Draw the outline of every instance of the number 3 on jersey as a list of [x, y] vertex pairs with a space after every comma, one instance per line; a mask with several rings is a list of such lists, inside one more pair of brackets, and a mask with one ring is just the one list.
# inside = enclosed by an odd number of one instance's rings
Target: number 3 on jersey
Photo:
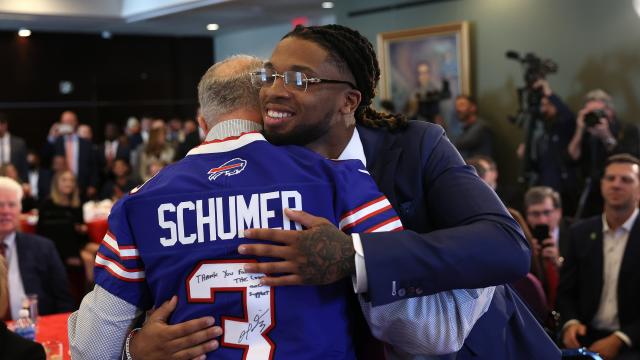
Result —
[[243, 268], [245, 264], [255, 260], [209, 260], [201, 262], [196, 266], [187, 279], [187, 298], [190, 303], [214, 303], [217, 292], [240, 292], [242, 295], [244, 318], [221, 317], [220, 322], [224, 332], [221, 344], [223, 346], [245, 349], [243, 359], [248, 360], [271, 360], [276, 346], [268, 336], [268, 334], [275, 324], [274, 307], [274, 291], [268, 286], [260, 285], [259, 280], [264, 274], [251, 274], [245, 273]]

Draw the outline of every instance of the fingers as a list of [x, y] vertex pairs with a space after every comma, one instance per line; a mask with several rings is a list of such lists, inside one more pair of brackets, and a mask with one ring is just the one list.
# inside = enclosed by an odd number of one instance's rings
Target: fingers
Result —
[[[170, 341], [167, 348], [173, 349], [176, 354], [185, 350], [194, 349], [202, 349], [201, 345], [208, 343], [212, 343], [217, 337], [221, 336], [223, 331], [221, 327], [217, 326], [212, 326], [193, 333], [192, 333], [187, 336], [176, 338]], [[200, 355], [202, 353], [187, 352], [189, 356], [186, 358], [192, 358]]]
[[298, 231], [294, 230], [267, 229], [266, 229], [249, 229], [244, 232], [245, 237], [253, 239], [262, 240], [268, 240], [278, 242], [285, 244], [290, 244], [297, 239], [298, 235]]
[[238, 253], [245, 255], [250, 255], [270, 257], [283, 259], [287, 260], [291, 260], [295, 257], [297, 253], [292, 247], [288, 246], [273, 245], [259, 244], [243, 244], [238, 247]]
[[167, 320], [171, 313], [175, 310], [177, 303], [177, 296], [174, 295], [170, 300], [166, 301], [149, 316], [149, 321], [154, 321], [166, 323]]
[[301, 210], [284, 209], [284, 211], [286, 216], [291, 220], [299, 223], [305, 227], [308, 228], [314, 227], [329, 222], [327, 219], [320, 217], [315, 216]]
[[281, 262], [252, 263], [244, 265], [244, 270], [249, 273], [277, 274], [295, 273], [298, 271], [298, 267], [296, 263], [289, 261], [283, 261]]
[[208, 316], [195, 319], [182, 323], [168, 326], [166, 330], [167, 338], [172, 339], [178, 339], [184, 337], [188, 337], [192, 336], [198, 332], [213, 326], [215, 322], [213, 317]]
[[203, 360], [207, 358], [205, 354], [218, 348], [219, 344], [217, 340], [213, 340], [208, 342], [191, 347], [187, 349], [182, 350], [174, 354], [170, 359], [177, 360], [183, 360], [196, 359]]
[[581, 346], [577, 340], [575, 331], [572, 329], [568, 329], [566, 335], [565, 333], [564, 341], [565, 345], [569, 348], [577, 348]]
[[582, 325], [579, 325], [577, 332], [580, 336], [585, 336], [586, 334], [586, 326]]
[[284, 275], [286, 276], [274, 277], [263, 277], [260, 281], [262, 285], [269, 286], [283, 286], [300, 285], [304, 285], [302, 277], [299, 275]]

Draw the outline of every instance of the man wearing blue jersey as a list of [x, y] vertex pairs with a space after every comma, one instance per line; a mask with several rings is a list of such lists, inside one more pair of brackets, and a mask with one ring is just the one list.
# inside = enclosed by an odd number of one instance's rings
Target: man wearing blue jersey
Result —
[[[122, 341], [136, 314], [152, 305], [175, 308], [170, 323], [187, 322], [175, 327], [160, 323], [166, 319], [153, 315], [149, 328], [162, 329], [154, 339], [164, 344], [157, 354], [145, 347], [144, 331], [130, 337], [125, 346], [135, 359], [154, 357], [167, 358], [189, 358], [218, 348], [218, 342], [205, 340], [220, 336], [220, 328], [210, 327], [213, 319], [188, 320], [212, 314], [226, 330], [220, 341], [223, 346], [209, 356], [222, 359], [350, 359], [354, 358], [343, 282], [317, 287], [285, 287], [276, 291], [260, 283], [263, 274], [249, 275], [243, 267], [257, 258], [236, 253], [238, 244], [252, 244], [246, 229], [266, 227], [286, 229], [302, 229], [289, 220], [301, 212], [284, 212], [284, 208], [303, 209], [332, 219], [309, 218], [315, 228], [336, 227], [348, 233], [402, 230], [401, 224], [387, 199], [379, 193], [362, 164], [355, 161], [333, 162], [301, 147], [274, 147], [259, 134], [261, 118], [256, 92], [250, 81], [249, 72], [262, 64], [258, 59], [235, 57], [213, 66], [200, 82], [199, 93], [204, 119], [199, 125], [208, 132], [206, 143], [190, 152], [185, 159], [169, 167], [117, 203], [110, 214], [109, 228], [96, 259], [96, 288], [84, 299], [80, 309], [70, 317], [69, 336], [74, 359], [114, 357], [120, 350]], [[452, 292], [426, 297], [425, 302], [413, 308], [433, 314], [438, 320], [430, 331], [428, 324], [412, 328], [417, 334], [395, 332], [384, 339], [395, 344], [408, 343], [436, 353], [460, 346], [474, 322], [485, 311], [493, 289]], [[394, 316], [364, 308], [371, 323], [386, 322]], [[448, 323], [455, 316], [456, 328], [444, 342], [437, 330]], [[197, 347], [176, 339], [196, 328]], [[345, 246], [344, 256], [353, 256]], [[322, 246], [323, 240], [317, 238], [317, 245]], [[407, 324], [400, 319], [396, 324]]]

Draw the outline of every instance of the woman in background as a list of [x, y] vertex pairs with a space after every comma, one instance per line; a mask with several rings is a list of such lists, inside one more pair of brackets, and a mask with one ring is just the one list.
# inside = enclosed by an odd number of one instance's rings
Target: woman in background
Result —
[[69, 170], [64, 170], [56, 173], [53, 178], [50, 195], [42, 204], [39, 209], [39, 218], [37, 228], [37, 233], [52, 240], [58, 251], [67, 270], [71, 285], [71, 291], [78, 303], [84, 294], [85, 280], [83, 263], [81, 259], [80, 254], [88, 242], [87, 227], [84, 222], [78, 187], [75, 175]]
[[140, 152], [139, 159], [137, 163], [140, 179], [144, 182], [153, 176], [149, 171], [150, 164], [157, 162], [171, 163], [174, 157], [175, 151], [171, 145], [166, 142], [166, 131], [164, 127], [153, 127], [149, 133], [149, 141], [145, 144]]

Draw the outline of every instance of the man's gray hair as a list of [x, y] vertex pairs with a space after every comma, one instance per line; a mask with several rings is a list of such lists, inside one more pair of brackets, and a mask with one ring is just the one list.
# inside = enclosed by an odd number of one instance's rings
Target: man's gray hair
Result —
[[589, 91], [585, 96], [585, 103], [587, 103], [591, 101], [600, 101], [604, 103], [608, 108], [613, 110], [614, 108], [612, 97], [602, 89], [596, 89]]
[[0, 176], [0, 189], [8, 190], [16, 193], [19, 202], [22, 200], [23, 196], [23, 189], [21, 185], [16, 181], [11, 178], [4, 176]]
[[553, 205], [556, 210], [562, 208], [561, 198], [558, 192], [553, 189], [553, 188], [545, 186], [533, 186], [526, 192], [524, 201], [525, 209], [528, 210], [530, 206], [540, 204], [544, 202], [549, 197], [552, 201]]
[[250, 73], [263, 67], [264, 60], [253, 56], [245, 55], [234, 55], [211, 66], [201, 79], [198, 86], [198, 94], [202, 115], [209, 126], [215, 125], [219, 116], [241, 108], [245, 108], [259, 110], [259, 88], [252, 84]]

